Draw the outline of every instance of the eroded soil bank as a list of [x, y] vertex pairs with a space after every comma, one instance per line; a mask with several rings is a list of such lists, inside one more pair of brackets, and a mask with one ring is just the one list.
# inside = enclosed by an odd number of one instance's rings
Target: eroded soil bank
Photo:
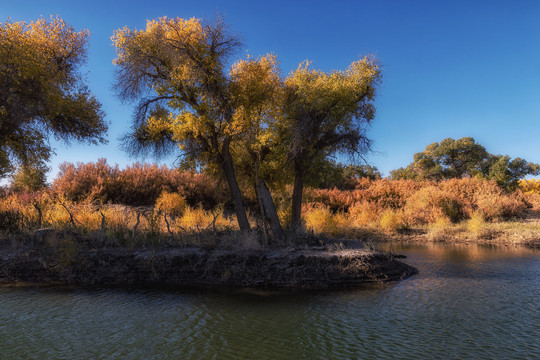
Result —
[[395, 259], [391, 254], [357, 249], [341, 249], [337, 250], [319, 249], [212, 249], [190, 248], [142, 249], [106, 248], [94, 249], [79, 245], [82, 243], [59, 239], [56, 243], [35, 240], [24, 244], [4, 241], [0, 248], [0, 283], [24, 282], [41, 283], [58, 282], [68, 284], [99, 285], [125, 285], [129, 284], [195, 286], [214, 286], [303, 289], [321, 289], [400, 280], [417, 273], [416, 269]]

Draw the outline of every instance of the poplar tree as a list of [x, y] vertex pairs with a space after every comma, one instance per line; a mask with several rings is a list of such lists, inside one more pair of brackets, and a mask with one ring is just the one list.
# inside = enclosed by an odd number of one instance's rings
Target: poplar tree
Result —
[[69, 142], [73, 140], [91, 143], [106, 142], [104, 138], [107, 129], [101, 105], [87, 87], [84, 76], [79, 70], [86, 60], [89, 31], [77, 31], [59, 17], [51, 17], [50, 21], [42, 18], [30, 23], [6, 21], [0, 24], [0, 177], [4, 177], [17, 166], [42, 168], [53, 151], [48, 140], [49, 136]]
[[370, 150], [371, 140], [366, 136], [367, 125], [374, 119], [375, 113], [374, 101], [376, 89], [381, 79], [380, 67], [373, 57], [365, 57], [350, 64], [346, 70], [327, 72], [311, 68], [309, 61], [303, 63], [285, 79], [285, 93], [282, 107], [283, 121], [280, 126], [281, 137], [294, 173], [294, 184], [292, 196], [292, 207], [291, 228], [300, 228], [301, 224], [302, 193], [306, 177], [320, 161], [339, 153], [344, 154], [361, 156]]
[[241, 133], [242, 126], [235, 115], [236, 107], [228, 65], [231, 56], [237, 52], [241, 44], [235, 35], [229, 33], [222, 19], [218, 19], [215, 23], [204, 22], [199, 19], [164, 18], [148, 21], [145, 29], [141, 30], [125, 28], [116, 31], [112, 39], [117, 51], [117, 58], [113, 61], [117, 68], [116, 90], [121, 98], [128, 101], [138, 101], [137, 109], [132, 132], [127, 138], [128, 146], [136, 152], [151, 149], [158, 152], [168, 152], [178, 146], [185, 161], [220, 168], [228, 183], [240, 230], [249, 230], [250, 226], [244, 207], [244, 203], [237, 177], [230, 145]]

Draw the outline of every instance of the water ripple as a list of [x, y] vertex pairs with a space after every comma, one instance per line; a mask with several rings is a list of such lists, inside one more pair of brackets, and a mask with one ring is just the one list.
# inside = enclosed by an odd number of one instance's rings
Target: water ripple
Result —
[[225, 293], [221, 292], [125, 289], [81, 289], [61, 287], [0, 287], [0, 358], [112, 359], [117, 358], [140, 359], [431, 359], [495, 359], [530, 359], [539, 357], [540, 319], [540, 255], [538, 251], [516, 253], [477, 249], [468, 250], [439, 247], [401, 249], [408, 257], [407, 261], [420, 269], [420, 274], [397, 284], [365, 289], [320, 293], [292, 294], [260, 292]]

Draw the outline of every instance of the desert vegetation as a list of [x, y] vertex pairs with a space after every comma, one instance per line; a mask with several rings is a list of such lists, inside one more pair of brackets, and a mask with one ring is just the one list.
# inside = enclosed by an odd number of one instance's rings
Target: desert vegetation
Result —
[[[59, 175], [50, 186], [43, 187], [39, 190], [21, 189], [22, 184], [4, 189], [0, 203], [0, 229], [5, 233], [23, 233], [41, 228], [68, 229], [90, 236], [110, 246], [171, 245], [238, 245], [256, 247], [262, 245], [264, 237], [259, 205], [254, 191], [246, 191], [246, 214], [253, 232], [240, 235], [232, 203], [226, 187], [207, 175], [154, 165], [135, 164], [124, 169], [110, 165], [103, 159], [95, 163], [63, 164]], [[540, 193], [537, 180], [521, 180], [517, 189], [511, 191], [501, 187], [493, 180], [470, 178], [441, 180], [398, 180], [351, 176], [351, 172], [338, 166], [346, 180], [337, 176], [333, 187], [309, 187], [304, 190], [302, 213], [303, 226], [308, 234], [341, 239], [359, 239], [373, 243], [387, 240], [503, 242], [508, 241], [533, 245], [538, 242], [537, 236], [540, 226], [536, 219], [540, 213]], [[278, 216], [287, 229], [291, 221], [289, 185], [274, 193]], [[282, 244], [294, 242], [296, 232], [286, 232]], [[343, 190], [336, 185], [348, 184]]]

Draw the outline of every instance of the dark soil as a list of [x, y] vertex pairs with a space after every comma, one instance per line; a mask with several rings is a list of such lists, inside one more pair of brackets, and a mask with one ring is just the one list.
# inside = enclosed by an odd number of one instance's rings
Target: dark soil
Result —
[[330, 250], [325, 247], [297, 249], [286, 248], [242, 249], [167, 248], [161, 249], [92, 248], [84, 245], [84, 239], [63, 234], [48, 234], [46, 238], [38, 235], [25, 242], [4, 240], [0, 246], [0, 283], [30, 282], [35, 283], [55, 283], [89, 285], [126, 285], [131, 284], [152, 285], [199, 286], [216, 286], [262, 288], [319, 289], [353, 286], [370, 283], [378, 283], [401, 280], [418, 272], [415, 268], [396, 260], [396, 256], [387, 253], [357, 249], [344, 249]]

